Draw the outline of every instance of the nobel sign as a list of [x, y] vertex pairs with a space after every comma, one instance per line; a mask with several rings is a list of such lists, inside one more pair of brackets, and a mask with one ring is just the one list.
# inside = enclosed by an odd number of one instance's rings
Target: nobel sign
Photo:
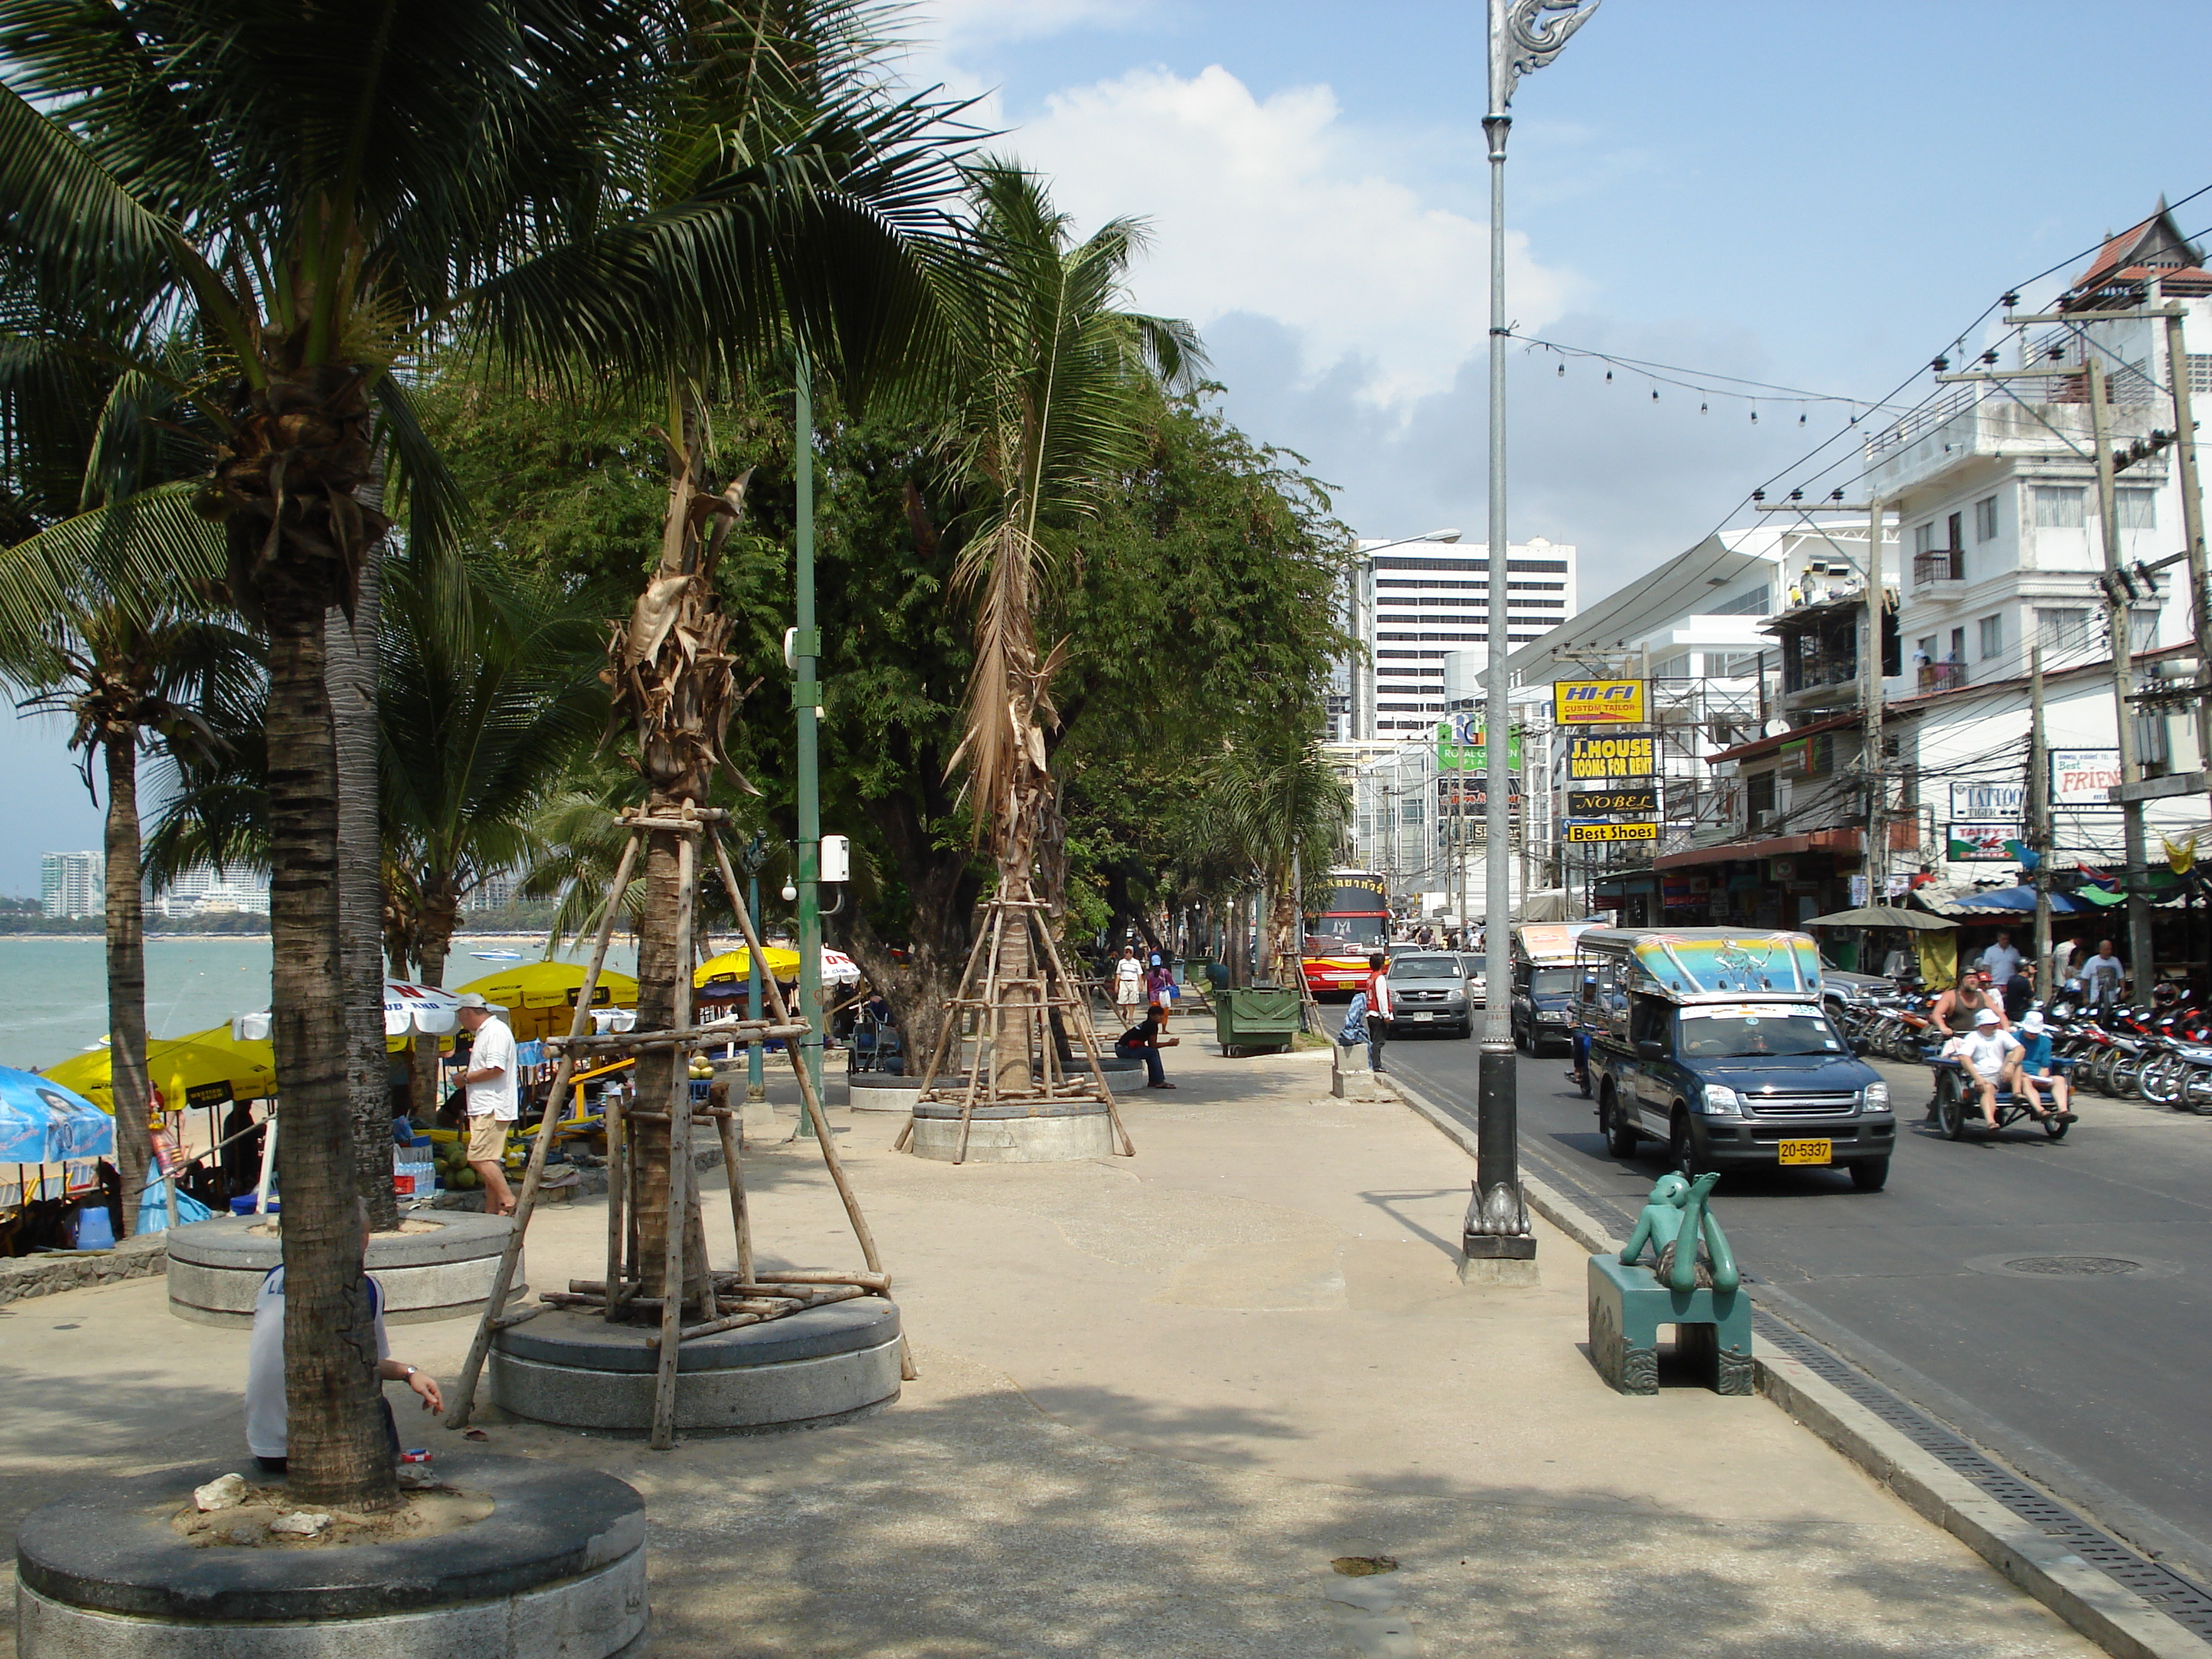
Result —
[[1601, 780], [1653, 776], [1656, 771], [1656, 738], [1650, 732], [1619, 734], [1603, 737], [1573, 735], [1568, 738], [1568, 769], [1570, 780]]
[[1560, 726], [1639, 726], [1645, 720], [1645, 685], [1642, 680], [1554, 682], [1555, 720]]

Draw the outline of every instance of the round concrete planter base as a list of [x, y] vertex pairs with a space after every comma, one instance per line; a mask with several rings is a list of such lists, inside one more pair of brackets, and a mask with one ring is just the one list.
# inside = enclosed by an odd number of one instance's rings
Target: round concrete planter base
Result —
[[[460, 1211], [410, 1215], [410, 1224], [428, 1224], [432, 1230], [372, 1236], [366, 1265], [383, 1289], [388, 1325], [481, 1316], [512, 1225], [511, 1219]], [[222, 1217], [179, 1228], [168, 1235], [167, 1284], [171, 1313], [190, 1322], [249, 1328], [254, 1300], [264, 1277], [282, 1261], [281, 1238], [274, 1231], [256, 1231], [266, 1217]], [[526, 1295], [528, 1289], [520, 1262], [509, 1300]]]
[[[1072, 1161], [1113, 1156], [1115, 1145], [1110, 1119], [1103, 1105], [1090, 1101], [1063, 1105], [977, 1107], [969, 1121], [964, 1162], [974, 1164], [1023, 1164]], [[931, 1102], [915, 1107], [910, 1151], [918, 1157], [951, 1163], [960, 1157], [962, 1135], [961, 1109], [957, 1103]]]
[[[679, 1352], [675, 1424], [679, 1431], [750, 1434], [828, 1425], [893, 1401], [901, 1391], [900, 1325], [897, 1307], [885, 1297], [864, 1297], [684, 1342]], [[562, 1426], [642, 1436], [651, 1429], [658, 1355], [646, 1325], [610, 1324], [595, 1314], [563, 1310], [498, 1333], [490, 1358], [490, 1383], [494, 1402], [512, 1416]]]
[[[642, 1652], [647, 1621], [644, 1505], [636, 1491], [597, 1471], [472, 1453], [440, 1458], [439, 1474], [447, 1484], [493, 1498], [492, 1515], [457, 1532], [408, 1541], [313, 1549], [191, 1547], [170, 1529], [168, 1516], [190, 1504], [191, 1489], [230, 1471], [220, 1463], [89, 1485], [81, 1493], [31, 1512], [18, 1532], [18, 1651], [23, 1659], [531, 1659], [546, 1654], [597, 1659]], [[281, 1480], [251, 1474], [256, 1485]]]
[[[921, 1079], [919, 1073], [903, 1076], [877, 1073], [852, 1074], [848, 1084], [848, 1103], [852, 1110], [911, 1114]], [[1146, 1070], [1140, 1063], [1129, 1063], [1109, 1054], [1102, 1065], [1102, 1073], [1109, 1090], [1118, 1097], [1144, 1086]], [[1073, 1074], [1081, 1075], [1084, 1068], [1079, 1061]]]

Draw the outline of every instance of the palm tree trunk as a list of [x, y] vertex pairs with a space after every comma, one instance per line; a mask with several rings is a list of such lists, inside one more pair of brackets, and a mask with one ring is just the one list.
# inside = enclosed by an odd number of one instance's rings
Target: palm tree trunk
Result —
[[108, 797], [105, 830], [105, 910], [112, 1091], [115, 1116], [115, 1141], [122, 1193], [121, 1229], [126, 1234], [136, 1231], [138, 1206], [151, 1163], [149, 1081], [146, 1054], [145, 972], [139, 817], [137, 795], [137, 732], [128, 729], [109, 734], [104, 744]]
[[399, 1221], [392, 1181], [387, 1054], [382, 1018], [383, 912], [382, 854], [379, 805], [378, 651], [381, 544], [368, 553], [352, 620], [336, 609], [325, 614], [326, 679], [331, 697], [337, 781], [338, 905], [349, 1113], [360, 1187], [375, 1231], [396, 1230]]
[[300, 1504], [379, 1510], [396, 1502], [395, 1468], [381, 1428], [372, 1302], [364, 1267], [339, 946], [338, 781], [325, 659], [324, 612], [319, 601], [282, 589], [264, 605], [270, 645], [267, 775], [271, 842], [272, 1028], [280, 1091], [289, 1492]]

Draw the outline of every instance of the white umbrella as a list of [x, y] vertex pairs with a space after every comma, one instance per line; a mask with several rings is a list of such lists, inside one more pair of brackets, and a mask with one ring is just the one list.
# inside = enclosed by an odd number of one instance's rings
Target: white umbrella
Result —
[[822, 971], [825, 982], [858, 984], [863, 976], [860, 967], [849, 956], [825, 946], [822, 951]]
[[[453, 992], [414, 982], [387, 978], [384, 981], [383, 1016], [386, 1037], [402, 1036], [412, 1032], [439, 1036], [450, 1034], [456, 1029], [459, 997]], [[264, 1010], [235, 1016], [231, 1023], [234, 1039], [240, 1042], [269, 1040], [271, 1019], [270, 1011]]]

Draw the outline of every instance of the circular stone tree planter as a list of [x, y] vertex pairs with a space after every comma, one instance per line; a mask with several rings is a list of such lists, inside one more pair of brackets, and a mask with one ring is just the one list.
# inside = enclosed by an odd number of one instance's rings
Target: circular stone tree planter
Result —
[[[1110, 1119], [1104, 1107], [1095, 1101], [1034, 1106], [978, 1106], [970, 1115], [964, 1162], [973, 1164], [1012, 1164], [1071, 1161], [1113, 1156], [1115, 1146]], [[961, 1156], [962, 1106], [957, 1102], [933, 1101], [915, 1105], [911, 1152], [918, 1157], [951, 1163]]]
[[[675, 1421], [678, 1431], [747, 1433], [826, 1425], [857, 1416], [896, 1399], [901, 1390], [900, 1322], [897, 1307], [884, 1297], [861, 1297], [684, 1342], [679, 1352]], [[490, 1358], [491, 1394], [497, 1407], [516, 1417], [556, 1425], [641, 1434], [652, 1429], [658, 1350], [647, 1340], [654, 1327], [607, 1322], [596, 1314], [562, 1310], [497, 1333]]]
[[[173, 1530], [169, 1517], [191, 1505], [192, 1488], [230, 1471], [220, 1464], [89, 1485], [78, 1494], [32, 1511], [17, 1534], [18, 1650], [23, 1659], [603, 1659], [643, 1651], [647, 1620], [644, 1504], [637, 1492], [609, 1475], [568, 1465], [464, 1453], [438, 1465], [442, 1481], [493, 1500], [489, 1516], [456, 1530], [404, 1541], [310, 1547], [196, 1547]], [[249, 1476], [258, 1485], [280, 1485], [282, 1477]]]
[[[853, 1110], [890, 1112], [905, 1115], [911, 1114], [921, 1080], [919, 1074], [903, 1076], [860, 1073], [848, 1078], [847, 1103]], [[1102, 1061], [1101, 1072], [1109, 1090], [1118, 1097], [1143, 1085], [1146, 1076], [1141, 1062], [1127, 1062], [1109, 1053]], [[1085, 1069], [1079, 1061], [1071, 1074], [1080, 1075]]]
[[[511, 1219], [460, 1211], [410, 1215], [406, 1232], [372, 1235], [366, 1267], [383, 1288], [386, 1323], [410, 1323], [479, 1316], [491, 1292], [498, 1263], [512, 1227]], [[192, 1323], [250, 1327], [254, 1300], [264, 1278], [282, 1259], [281, 1238], [264, 1216], [222, 1217], [179, 1228], [168, 1235], [167, 1280], [171, 1313]], [[527, 1291], [519, 1261], [511, 1298]]]

